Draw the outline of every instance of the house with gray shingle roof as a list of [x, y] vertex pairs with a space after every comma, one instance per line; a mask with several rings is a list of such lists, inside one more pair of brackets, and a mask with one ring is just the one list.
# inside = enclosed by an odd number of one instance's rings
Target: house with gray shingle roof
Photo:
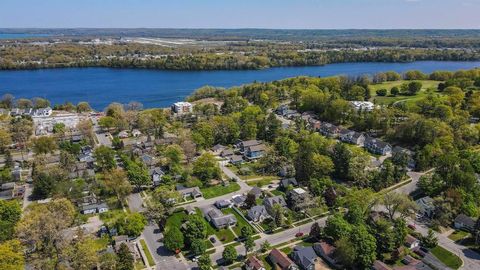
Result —
[[256, 222], [261, 222], [270, 217], [265, 207], [266, 206], [261, 205], [259, 206], [254, 206], [250, 209], [248, 210], [247, 215], [247, 216], [251, 221]]

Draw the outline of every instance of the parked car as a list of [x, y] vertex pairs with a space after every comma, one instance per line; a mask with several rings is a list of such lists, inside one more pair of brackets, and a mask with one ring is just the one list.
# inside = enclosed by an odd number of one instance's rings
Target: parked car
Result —
[[216, 243], [216, 239], [214, 237], [210, 237], [210, 239], [209, 239], [212, 243]]
[[295, 234], [295, 237], [301, 237], [305, 234], [303, 232], [299, 232]]

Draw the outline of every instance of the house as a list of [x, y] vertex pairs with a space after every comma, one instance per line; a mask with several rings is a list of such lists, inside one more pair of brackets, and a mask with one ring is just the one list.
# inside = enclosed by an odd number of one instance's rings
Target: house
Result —
[[231, 207], [232, 203], [231, 201], [227, 200], [219, 200], [215, 202], [215, 206], [219, 209], [227, 208]]
[[376, 260], [373, 264], [372, 266], [372, 270], [391, 270], [393, 269], [381, 261], [380, 260]]
[[265, 207], [266, 206], [261, 205], [259, 206], [254, 206], [248, 210], [247, 215], [247, 216], [251, 221], [256, 222], [262, 222], [266, 219], [270, 217]]
[[234, 151], [231, 149], [225, 148], [227, 149], [222, 150], [220, 154], [221, 157], [226, 158], [231, 156], [234, 155]]
[[301, 211], [305, 203], [308, 198], [308, 192], [301, 188], [295, 188], [288, 192], [287, 196], [288, 202], [292, 209], [296, 211]]
[[213, 145], [212, 150], [213, 154], [218, 155], [219, 155], [223, 152], [221, 151], [224, 151], [226, 148], [227, 147], [220, 144], [218, 144], [214, 146]]
[[363, 111], [372, 111], [375, 107], [375, 106], [372, 102], [366, 101], [350, 101], [351, 104], [354, 109], [358, 111], [360, 110]]
[[399, 158], [397, 159], [405, 157], [407, 160], [407, 167], [411, 169], [414, 169], [416, 165], [416, 163], [414, 157], [415, 153], [412, 151], [408, 149], [397, 146], [395, 146], [392, 150], [392, 155], [394, 159]]
[[323, 123], [320, 128], [320, 133], [325, 136], [330, 138], [334, 138], [338, 137], [340, 130], [340, 128], [339, 127], [329, 123]]
[[140, 156], [140, 158], [144, 164], [148, 167], [154, 166], [156, 163], [156, 162], [155, 158], [147, 154], [144, 154]]
[[265, 270], [265, 268], [262, 261], [260, 260], [255, 256], [249, 256], [245, 264], [246, 269], [249, 270]]
[[185, 211], [188, 215], [192, 215], [196, 214], [196, 211], [194, 207], [193, 209], [193, 207], [189, 205], [185, 207]]
[[118, 137], [122, 139], [128, 138], [129, 136], [128, 132], [126, 130], [122, 130], [124, 131], [120, 131], [118, 134]]
[[415, 201], [418, 207], [418, 212], [423, 215], [430, 218], [431, 216], [432, 218], [435, 208], [435, 207], [433, 203], [434, 201], [431, 197], [427, 196], [426, 196]]
[[344, 129], [340, 134], [340, 139], [343, 143], [344, 142], [361, 146], [363, 146], [365, 141], [365, 135], [364, 135], [361, 133], [355, 131], [347, 130], [349, 129]]
[[231, 226], [235, 226], [237, 223], [236, 217], [232, 214], [228, 214], [226, 215], [224, 214], [219, 210], [215, 208], [210, 208], [206, 213], [205, 217], [214, 227], [218, 229], [222, 229]]
[[95, 203], [91, 204], [83, 205], [81, 208], [81, 213], [83, 214], [87, 214], [102, 213], [107, 212], [109, 209], [106, 203]]
[[229, 156], [229, 162], [234, 165], [243, 163], [244, 161], [243, 156], [237, 155], [233, 155]]
[[256, 146], [262, 144], [262, 142], [257, 140], [249, 140], [245, 141], [241, 141], [235, 145], [237, 146], [235, 147], [239, 148], [239, 149], [241, 153], [245, 153], [248, 147]]
[[336, 268], [340, 268], [340, 265], [335, 256], [335, 254], [336, 248], [328, 243], [324, 241], [320, 241], [319, 243], [315, 243], [313, 247], [316, 253], [320, 256], [326, 261]]
[[149, 170], [150, 178], [151, 176], [153, 186], [158, 186], [161, 182], [162, 178], [165, 174], [165, 173], [160, 167], [156, 167], [154, 168]]
[[280, 181], [280, 185], [283, 189], [287, 189], [290, 185], [294, 187], [297, 187], [298, 185], [298, 183], [296, 179], [294, 178], [285, 178]]
[[322, 261], [318, 256], [312, 247], [295, 246], [295, 247], [291, 255], [294, 260], [302, 269], [307, 270], [311, 270], [318, 269], [322, 266]]
[[321, 126], [321, 121], [317, 120], [314, 118], [309, 118], [307, 122], [308, 127], [313, 131], [319, 131]]
[[133, 131], [132, 129], [132, 136], [134, 137], [138, 137], [142, 135], [142, 134], [138, 129], [134, 129]]
[[260, 188], [255, 186], [256, 187], [254, 187], [247, 193], [249, 194], [253, 194], [255, 197], [255, 199], [259, 199], [263, 194], [263, 192]]
[[140, 255], [138, 251], [137, 250], [135, 243], [130, 241], [127, 235], [120, 235], [118, 236], [113, 237], [114, 247], [114, 249], [117, 253], [119, 250], [121, 245], [124, 244], [127, 246], [130, 252], [134, 257], [135, 259], [139, 259], [140, 257]]
[[171, 107], [172, 112], [178, 115], [193, 113], [193, 106], [191, 103], [187, 102], [175, 102]]
[[204, 196], [203, 195], [198, 187], [192, 187], [188, 188], [181, 185], [177, 185], [176, 187], [177, 191], [181, 194], [184, 199], [185, 199], [188, 197], [196, 198], [200, 197]]
[[476, 224], [476, 221], [474, 220], [470, 217], [463, 214], [460, 214], [455, 218], [454, 223], [454, 227], [457, 229], [462, 230], [473, 231]]
[[275, 269], [286, 270], [297, 270], [299, 269], [297, 265], [284, 253], [274, 247], [268, 256], [273, 265], [277, 266], [276, 267]]
[[406, 236], [405, 241], [405, 245], [410, 249], [414, 249], [420, 246], [420, 241], [416, 238], [409, 234], [409, 235]]
[[258, 144], [260, 145], [256, 145], [247, 147], [244, 153], [245, 157], [250, 160], [252, 160], [260, 158], [264, 155], [266, 150], [266, 146], [263, 144]]
[[282, 195], [279, 195], [275, 196], [266, 198], [263, 200], [263, 204], [270, 215], [272, 215], [274, 208], [274, 206], [278, 204], [279, 205], [283, 208], [287, 206], [287, 204], [285, 200]]
[[370, 152], [376, 154], [382, 155], [386, 155], [391, 154], [392, 150], [392, 149], [391, 145], [378, 139], [371, 137], [366, 137], [364, 143], [364, 147]]
[[242, 207], [244, 205], [246, 198], [246, 196], [242, 195], [236, 195], [234, 196], [233, 196], [231, 200], [236, 207]]
[[31, 114], [32, 117], [47, 117], [52, 115], [53, 111], [51, 107], [47, 107], [45, 108], [41, 108], [34, 110]]

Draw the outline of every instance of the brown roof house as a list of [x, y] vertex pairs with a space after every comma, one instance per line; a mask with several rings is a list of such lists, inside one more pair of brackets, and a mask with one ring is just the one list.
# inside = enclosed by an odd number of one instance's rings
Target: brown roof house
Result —
[[276, 269], [285, 270], [299, 270], [298, 266], [284, 253], [279, 250], [274, 248], [270, 253], [268, 257], [272, 263], [272, 264], [276, 266]]

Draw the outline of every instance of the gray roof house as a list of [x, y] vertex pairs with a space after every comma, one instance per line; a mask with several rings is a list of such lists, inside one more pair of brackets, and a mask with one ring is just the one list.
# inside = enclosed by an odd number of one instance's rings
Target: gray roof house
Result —
[[298, 183], [296, 179], [294, 178], [285, 178], [280, 181], [280, 186], [285, 189], [289, 186], [291, 185], [295, 187], [298, 186]]
[[418, 212], [423, 215], [428, 217], [432, 217], [433, 213], [434, 213], [435, 207], [433, 203], [433, 199], [431, 197], [427, 196], [426, 196], [415, 201], [418, 207]]
[[191, 196], [191, 197], [196, 198], [203, 196], [203, 195], [198, 187], [195, 187], [187, 188], [181, 185], [176, 185], [176, 188], [177, 190], [183, 197], [184, 198]]
[[460, 214], [455, 218], [454, 223], [454, 227], [457, 229], [461, 229], [469, 231], [473, 231], [474, 228], [476, 224], [475, 220], [470, 217], [463, 214]]
[[349, 129], [345, 129], [340, 132], [340, 140], [347, 143], [354, 144], [361, 146], [363, 146], [365, 141], [365, 136], [361, 133], [355, 131], [347, 130]]
[[327, 137], [334, 138], [338, 136], [340, 131], [340, 129], [339, 127], [329, 123], [322, 123], [322, 124], [320, 127], [320, 133], [325, 136]]
[[317, 255], [313, 248], [314, 247], [308, 247], [296, 246], [293, 251], [291, 256], [294, 260], [301, 268], [305, 270], [310, 270], [319, 269], [321, 268], [318, 268], [322, 262], [321, 258]]
[[225, 215], [219, 210], [215, 208], [211, 208], [206, 211], [205, 219], [206, 218], [215, 228], [220, 229], [236, 225], [237, 221], [235, 216], [233, 214], [229, 214]]
[[240, 207], [244, 205], [246, 198], [246, 196], [242, 195], [236, 195], [234, 196], [233, 196], [231, 200], [235, 206]]
[[263, 201], [263, 204], [269, 214], [272, 214], [274, 205], [278, 204], [279, 205], [282, 207], [286, 207], [287, 205], [287, 204], [283, 196], [279, 195], [277, 196], [265, 198]]
[[248, 218], [254, 222], [261, 222], [266, 219], [270, 217], [265, 207], [266, 206], [261, 205], [259, 206], [255, 206], [248, 210], [247, 214]]
[[250, 147], [262, 144], [262, 142], [257, 140], [249, 140], [245, 141], [242, 141], [237, 144], [237, 146], [240, 150], [240, 152], [244, 153], [248, 147]]
[[248, 194], [252, 194], [255, 195], [256, 200], [257, 199], [261, 197], [263, 193], [263, 192], [260, 188], [255, 186], [255, 187], [252, 188], [248, 193]]
[[364, 147], [370, 152], [375, 154], [384, 155], [390, 154], [392, 152], [392, 148], [391, 145], [381, 140], [374, 138], [370, 137], [366, 137], [364, 143]]
[[162, 178], [165, 174], [161, 168], [160, 167], [156, 167], [152, 169], [150, 169], [149, 173], [152, 179], [152, 182], [154, 186], [158, 186], [161, 182]]
[[229, 156], [229, 162], [232, 164], [240, 164], [244, 162], [243, 156], [239, 155], [233, 155]]
[[219, 200], [215, 202], [215, 206], [220, 209], [227, 208], [229, 208], [232, 204], [232, 202], [228, 200]]

